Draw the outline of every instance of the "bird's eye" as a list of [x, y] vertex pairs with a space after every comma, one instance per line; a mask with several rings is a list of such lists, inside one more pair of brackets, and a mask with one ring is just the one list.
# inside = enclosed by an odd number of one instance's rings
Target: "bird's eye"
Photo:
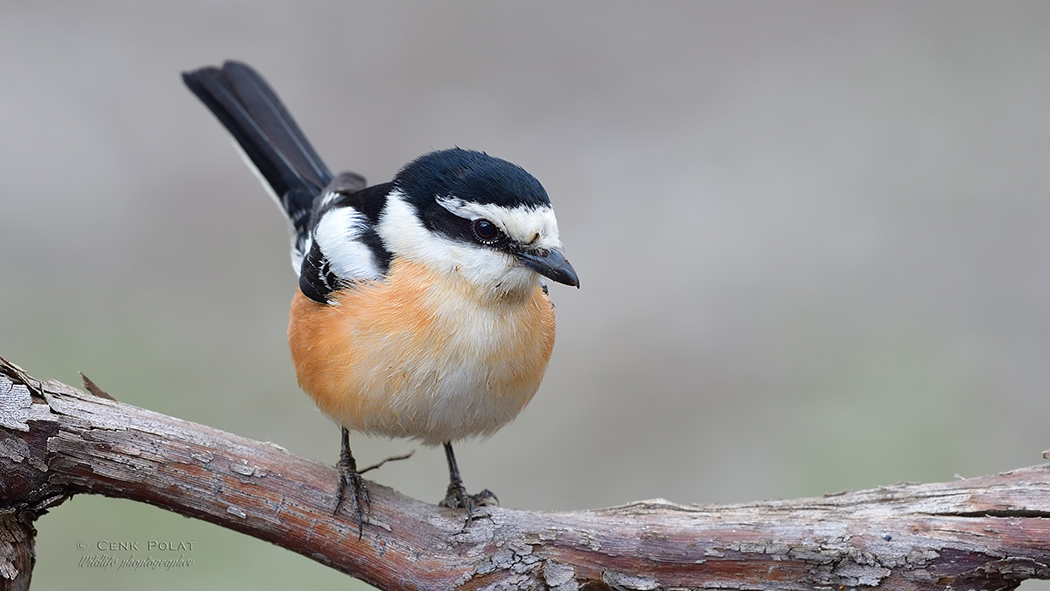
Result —
[[477, 241], [486, 244], [492, 244], [498, 241], [500, 233], [495, 224], [485, 219], [476, 219], [471, 222], [471, 229]]

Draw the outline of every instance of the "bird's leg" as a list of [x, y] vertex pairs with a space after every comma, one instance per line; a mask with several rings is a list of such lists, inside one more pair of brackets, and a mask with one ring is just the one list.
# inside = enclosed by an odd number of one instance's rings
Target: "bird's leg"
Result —
[[499, 501], [495, 494], [486, 489], [475, 495], [468, 495], [462, 481], [453, 450], [450, 442], [445, 442], [444, 446], [450, 474], [450, 480], [445, 499], [439, 503], [440, 506], [450, 508], [465, 508], [468, 512], [468, 518], [473, 514], [475, 506], [483, 506], [498, 505]]
[[341, 447], [340, 458], [337, 465], [340, 475], [340, 480], [335, 514], [338, 514], [344, 502], [349, 500], [351, 504], [351, 511], [355, 513], [359, 532], [359, 540], [363, 534], [363, 525], [365, 514], [369, 509], [370, 501], [367, 489], [364, 481], [357, 469], [356, 461], [352, 455], [349, 443], [349, 432], [347, 428], [341, 426]]
[[444, 447], [450, 474], [450, 483], [448, 487], [445, 499], [438, 504], [441, 506], [451, 508], [459, 508], [466, 507], [469, 498], [464, 487], [452, 447], [450, 442], [445, 442]]

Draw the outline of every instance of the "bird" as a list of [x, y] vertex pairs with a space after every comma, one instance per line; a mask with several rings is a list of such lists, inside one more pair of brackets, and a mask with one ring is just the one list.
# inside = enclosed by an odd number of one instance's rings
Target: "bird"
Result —
[[457, 441], [491, 435], [514, 419], [532, 399], [542, 380], [553, 349], [556, 322], [546, 280], [579, 288], [579, 276], [563, 252], [556, 216], [543, 185], [523, 168], [483, 152], [455, 147], [423, 154], [402, 167], [390, 182], [369, 186], [361, 175], [347, 171], [334, 176], [265, 79], [248, 64], [228, 60], [220, 67], [210, 66], [182, 73], [183, 80], [233, 137], [245, 160], [286, 216], [290, 229], [292, 266], [299, 278], [289, 313], [288, 342], [299, 385], [340, 429], [339, 486], [335, 512], [347, 501], [356, 516], [360, 537], [371, 500], [351, 449], [349, 432], [409, 439], [444, 448], [450, 481], [440, 507], [466, 510], [469, 518], [477, 506], [498, 504], [498, 498], [488, 490], [467, 494], [452, 447]]

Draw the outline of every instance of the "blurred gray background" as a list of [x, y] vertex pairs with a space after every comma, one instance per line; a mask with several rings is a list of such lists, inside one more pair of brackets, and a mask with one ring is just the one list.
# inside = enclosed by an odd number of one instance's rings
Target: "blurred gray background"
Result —
[[[593, 508], [658, 496], [681, 502], [722, 503], [802, 496], [904, 481], [946, 481], [1040, 463], [1050, 414], [1050, 4], [1043, 2], [346, 2], [5, 2], [0, 11], [0, 353], [37, 376], [78, 384], [80, 370], [123, 401], [280, 445], [328, 464], [337, 459], [338, 431], [298, 389], [283, 339], [294, 286], [284, 221], [235, 152], [219, 124], [182, 85], [179, 72], [235, 57], [266, 75], [332, 168], [358, 171], [374, 182], [388, 181], [401, 165], [423, 152], [457, 145], [486, 151], [524, 166], [544, 183], [557, 209], [566, 251], [581, 275], [582, 290], [551, 286], [559, 320], [557, 344], [544, 386], [520, 418], [491, 439], [458, 446], [468, 489], [492, 488], [508, 507], [557, 510]], [[131, 502], [81, 496], [41, 518], [36, 589], [270, 589], [362, 585], [304, 558], [237, 534]], [[169, 571], [112, 572], [79, 567], [78, 541], [195, 541], [191, 567]], [[370, 476], [431, 503], [443, 496], [447, 475], [441, 450], [425, 449]], [[365, 464], [418, 446], [357, 436], [354, 449]]]

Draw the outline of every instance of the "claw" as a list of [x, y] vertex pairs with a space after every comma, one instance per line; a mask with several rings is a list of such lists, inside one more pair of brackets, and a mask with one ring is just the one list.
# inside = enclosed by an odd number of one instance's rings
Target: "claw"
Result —
[[464, 508], [468, 510], [468, 513], [473, 513], [474, 508], [478, 507], [493, 506], [499, 506], [499, 501], [496, 495], [487, 489], [485, 489], [474, 495], [468, 495], [462, 483], [453, 482], [448, 486], [446, 497], [438, 505], [442, 507], [457, 509]]

